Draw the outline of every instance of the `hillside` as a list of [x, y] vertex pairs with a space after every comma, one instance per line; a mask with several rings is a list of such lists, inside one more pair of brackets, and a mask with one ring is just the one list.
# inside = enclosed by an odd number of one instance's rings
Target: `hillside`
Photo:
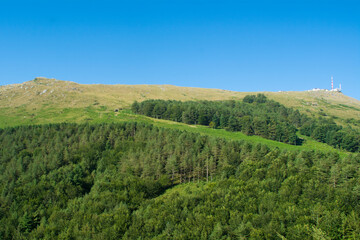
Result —
[[[353, 136], [341, 131], [331, 119], [343, 125], [359, 123], [359, 102], [340, 93], [318, 92], [290, 92], [268, 93], [244, 97], [249, 94], [222, 90], [178, 87], [166, 85], [85, 85], [51, 79], [37, 79], [26, 83], [0, 87], [0, 239], [360, 239], [359, 206], [359, 135], [357, 130], [347, 128]], [[339, 143], [357, 143], [356, 151], [348, 152], [340, 145], [330, 145], [313, 137], [319, 135], [332, 136], [321, 130], [323, 126], [334, 128], [342, 139]], [[264, 135], [250, 135], [240, 129], [228, 129], [237, 110], [247, 112], [238, 124], [244, 129], [250, 125], [254, 131], [260, 130], [254, 123], [264, 119], [260, 127], [273, 130]], [[209, 120], [209, 115], [216, 116], [212, 110], [222, 112], [219, 128], [197, 122], [187, 122], [186, 114], [188, 109]], [[277, 136], [279, 129], [283, 136], [299, 137], [295, 142], [270, 137], [273, 132]], [[183, 113], [177, 122], [165, 115], [174, 116], [168, 109], [178, 109]], [[211, 100], [244, 99], [241, 101], [185, 101], [204, 99]], [[299, 119], [298, 131], [288, 131], [295, 122]], [[221, 122], [228, 112], [229, 122], [224, 128]], [[147, 100], [149, 99], [176, 99], [180, 101]], [[326, 119], [311, 118], [306, 115], [322, 116]], [[302, 114], [275, 101], [300, 110]], [[168, 110], [158, 111], [160, 105]], [[245, 119], [252, 119], [247, 126]], [[268, 127], [271, 122], [276, 128]], [[152, 109], [145, 115], [146, 109]]]
[[[127, 108], [134, 100], [141, 101], [148, 99], [201, 100], [217, 100], [240, 99], [247, 95], [253, 93], [245, 92], [237, 92], [224, 90], [184, 87], [180, 87], [169, 85], [113, 85], [91, 84], [78, 84], [74, 82], [43, 78], [38, 78], [21, 84], [13, 84], [0, 87], [0, 106], [1, 110], [0, 119], [0, 127], [9, 126], [14, 125], [14, 118], [8, 119], [5, 116], [18, 116], [15, 122], [20, 124], [23, 120], [27, 121], [34, 118], [46, 111], [48, 114], [54, 112], [60, 115], [62, 109], [70, 109], [90, 107], [110, 111], [119, 108]], [[279, 102], [288, 107], [293, 107], [300, 110], [301, 112], [318, 116], [325, 116], [332, 117], [340, 123], [345, 124], [341, 119], [351, 119], [360, 120], [360, 101], [347, 96], [341, 93], [320, 91], [316, 92], [308, 91], [302, 92], [262, 92], [269, 98]], [[72, 118], [81, 121], [81, 116], [73, 117]]]

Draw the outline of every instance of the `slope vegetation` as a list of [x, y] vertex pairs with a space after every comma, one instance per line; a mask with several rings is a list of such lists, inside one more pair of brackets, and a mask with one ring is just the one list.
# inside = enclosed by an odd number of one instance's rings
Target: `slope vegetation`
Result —
[[[135, 114], [129, 109], [135, 100], [141, 102], [148, 99], [176, 99], [187, 105], [186, 100], [239, 100], [250, 94], [219, 90], [147, 85], [132, 86], [126, 85], [84, 85], [51, 79], [39, 78], [26, 83], [0, 87], [0, 239], [360, 239], [360, 204], [359, 166], [360, 155], [336, 149], [295, 132], [296, 136], [304, 140], [301, 146], [287, 144], [258, 136], [249, 136], [240, 131], [230, 132], [232, 125], [224, 125], [225, 129], [215, 129], [208, 126], [194, 125], [153, 118]], [[339, 93], [319, 92], [284, 92], [280, 93], [264, 93], [268, 98], [297, 109], [302, 113], [353, 127], [359, 124], [360, 103]], [[317, 124], [308, 124], [303, 133], [313, 137], [312, 127]]]
[[351, 154], [342, 159], [335, 153], [324, 153], [312, 151], [295, 152], [269, 148], [265, 145], [210, 137], [194, 133], [155, 127], [148, 124], [123, 123], [119, 124], [63, 124], [19, 127], [0, 130], [0, 239], [242, 239], [360, 239], [359, 210], [360, 187], [359, 182], [359, 155]]

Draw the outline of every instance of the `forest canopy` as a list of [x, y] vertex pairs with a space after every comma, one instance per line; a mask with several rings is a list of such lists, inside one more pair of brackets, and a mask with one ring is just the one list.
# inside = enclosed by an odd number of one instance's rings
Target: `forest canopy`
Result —
[[252, 144], [242, 141], [232, 141], [176, 130], [155, 127], [151, 124], [130, 123], [113, 124], [58, 124], [0, 129], [0, 239], [147, 239], [151, 238], [166, 239], [277, 239], [360, 239], [360, 201], [359, 168], [360, 156], [355, 153], [341, 159], [338, 154], [312, 151], [286, 151], [260, 144]]

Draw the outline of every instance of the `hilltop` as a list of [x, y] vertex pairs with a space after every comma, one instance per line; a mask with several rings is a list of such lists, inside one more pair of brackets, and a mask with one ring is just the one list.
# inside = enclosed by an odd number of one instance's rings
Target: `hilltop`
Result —
[[[0, 87], [0, 106], [1, 110], [0, 119], [0, 127], [29, 123], [39, 123], [39, 119], [47, 112], [49, 122], [57, 122], [62, 120], [60, 114], [68, 112], [74, 109], [81, 109], [88, 108], [101, 110], [103, 112], [112, 112], [116, 109], [128, 108], [135, 101], [141, 101], [149, 99], [196, 100], [239, 100], [247, 95], [256, 93], [250, 92], [239, 92], [224, 90], [187, 87], [181, 87], [170, 85], [114, 85], [92, 84], [79, 84], [74, 82], [43, 78], [35, 78], [34, 80], [22, 83], [3, 86]], [[331, 117], [341, 124], [355, 123], [348, 120], [354, 118], [357, 124], [360, 119], [360, 101], [338, 92], [316, 91], [284, 91], [282, 92], [261, 92], [269, 98], [279, 102], [287, 107], [292, 107], [310, 115], [317, 116]], [[71, 120], [81, 121], [87, 118], [71, 116], [71, 117], [63, 115], [64, 121]], [[56, 115], [51, 117], [52, 112]]]

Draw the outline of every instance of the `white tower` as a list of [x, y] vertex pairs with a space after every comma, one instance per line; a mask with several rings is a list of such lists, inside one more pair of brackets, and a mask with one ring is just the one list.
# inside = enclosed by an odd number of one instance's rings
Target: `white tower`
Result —
[[331, 91], [335, 90], [334, 89], [333, 84], [333, 76], [331, 76]]

